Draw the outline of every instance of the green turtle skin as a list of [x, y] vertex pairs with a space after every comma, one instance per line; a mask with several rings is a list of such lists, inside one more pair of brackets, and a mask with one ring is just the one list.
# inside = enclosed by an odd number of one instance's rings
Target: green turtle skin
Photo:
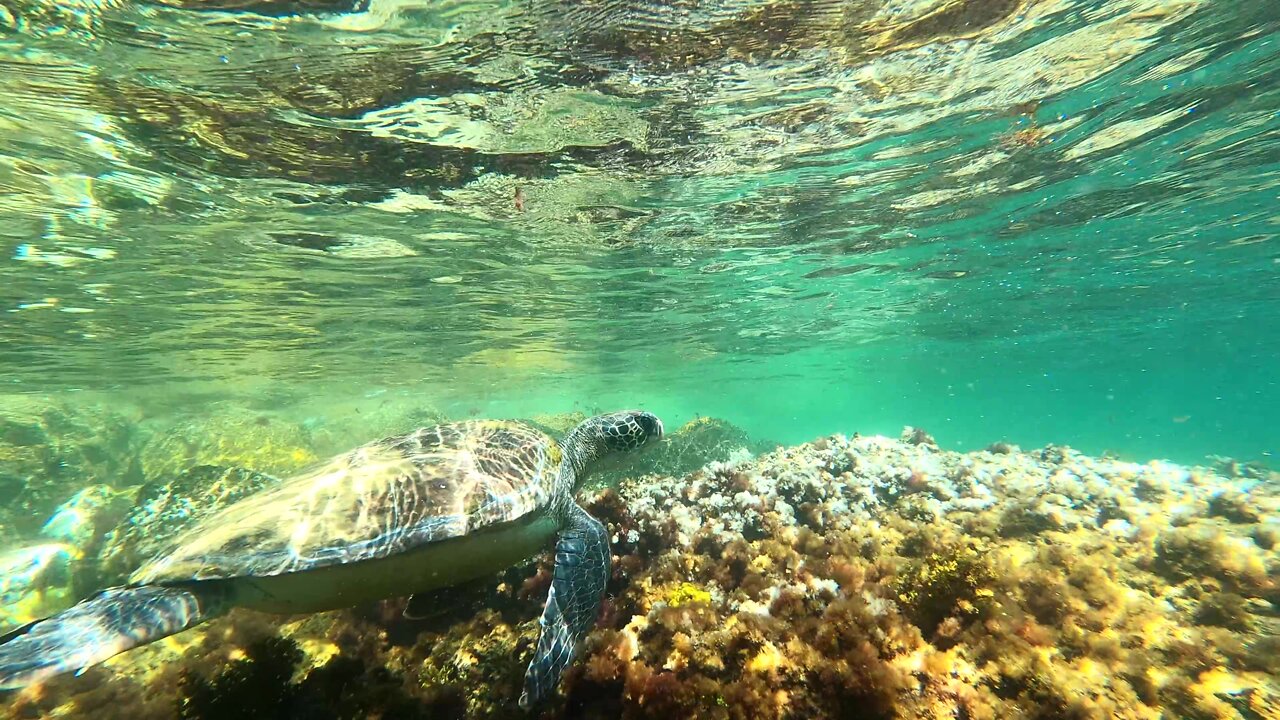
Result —
[[186, 629], [237, 607], [282, 613], [313, 612], [444, 587], [491, 574], [541, 551], [558, 535], [555, 575], [543, 614], [541, 634], [520, 704], [527, 707], [550, 694], [578, 642], [593, 623], [609, 572], [608, 538], [602, 526], [573, 501], [573, 493], [595, 461], [607, 455], [635, 449], [663, 436], [662, 422], [648, 412], [628, 411], [589, 418], [558, 442], [528, 424], [506, 421], [474, 421], [433, 426], [367, 444], [230, 504], [177, 534], [164, 550], [138, 568], [123, 587], [110, 588], [53, 617], [27, 625], [0, 639], [0, 688], [17, 688], [65, 672], [80, 670], [129, 649]]

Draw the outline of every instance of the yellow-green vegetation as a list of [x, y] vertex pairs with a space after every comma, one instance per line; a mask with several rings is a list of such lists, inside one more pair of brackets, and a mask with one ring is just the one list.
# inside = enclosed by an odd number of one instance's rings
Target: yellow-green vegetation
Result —
[[424, 692], [458, 696], [470, 712], [487, 715], [502, 711], [504, 703], [514, 704], [520, 693], [527, 656], [521, 650], [531, 646], [536, 639], [536, 631], [533, 625], [516, 626], [503, 622], [499, 614], [491, 610], [484, 610], [469, 623], [454, 626], [441, 635], [429, 635], [408, 652], [414, 655], [425, 654], [423, 660], [405, 663]]
[[147, 478], [158, 479], [172, 477], [189, 468], [199, 465], [238, 466], [268, 473], [285, 473], [300, 469], [317, 460], [309, 433], [304, 427], [268, 414], [237, 410], [179, 423], [160, 432], [149, 439], [141, 454], [141, 466]]
[[989, 548], [968, 544], [932, 551], [922, 559], [909, 561], [894, 583], [898, 599], [914, 622], [929, 637], [947, 617], [978, 616], [980, 605], [990, 606], [993, 598], [992, 584], [996, 576], [990, 564]]
[[671, 589], [666, 596], [665, 600], [669, 607], [679, 607], [683, 605], [696, 603], [701, 604], [709, 603], [712, 597], [710, 592], [689, 582], [683, 582]]
[[629, 470], [679, 476], [696, 470], [710, 462], [727, 460], [736, 454], [759, 452], [765, 445], [752, 439], [741, 429], [723, 420], [709, 417], [698, 417], [670, 432], [664, 442], [642, 456], [636, 458]]
[[556, 438], [561, 438], [579, 424], [588, 418], [586, 413], [579, 411], [573, 412], [535, 415], [528, 421], [533, 425], [541, 429]]

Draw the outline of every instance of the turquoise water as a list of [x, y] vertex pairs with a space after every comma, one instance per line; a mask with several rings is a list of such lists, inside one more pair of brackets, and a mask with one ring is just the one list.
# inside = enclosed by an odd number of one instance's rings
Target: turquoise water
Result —
[[6, 5], [0, 20], [0, 305], [0, 378], [9, 397], [96, 398], [148, 417], [239, 404], [306, 417], [340, 405], [402, 397], [456, 414], [504, 415], [641, 404], [680, 420], [712, 414], [784, 444], [831, 432], [890, 432], [921, 425], [948, 447], [975, 448], [999, 439], [1195, 462], [1212, 453], [1266, 461], [1275, 450], [1280, 413], [1276, 187], [1280, 171], [1280, 28], [1268, 3], [1128, 2], [929, 3], [690, 3], [678, 12], [615, 1], [579, 11], [551, 4], [374, 2], [367, 7], [278, 3]]

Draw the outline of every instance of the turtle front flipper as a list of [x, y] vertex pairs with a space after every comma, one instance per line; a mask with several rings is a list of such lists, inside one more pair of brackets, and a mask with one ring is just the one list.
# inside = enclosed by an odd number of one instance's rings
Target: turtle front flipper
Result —
[[152, 642], [202, 622], [223, 611], [220, 596], [192, 589], [162, 586], [140, 586], [108, 589], [54, 616], [28, 624], [0, 638], [0, 689], [17, 689], [64, 672], [80, 671], [134, 647]]
[[553, 579], [540, 623], [541, 633], [534, 655], [526, 672], [524, 690], [519, 700], [520, 708], [528, 709], [554, 691], [562, 673], [574, 656], [578, 643], [594, 625], [598, 615], [601, 598], [609, 578], [611, 558], [607, 533], [603, 525], [575, 504], [570, 506], [566, 522], [557, 542]]

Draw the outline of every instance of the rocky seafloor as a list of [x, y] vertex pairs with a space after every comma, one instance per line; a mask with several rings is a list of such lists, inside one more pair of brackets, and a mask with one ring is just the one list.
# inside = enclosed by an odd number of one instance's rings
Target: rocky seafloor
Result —
[[[704, 419], [678, 429], [662, 452], [614, 488], [590, 490], [582, 499], [614, 532], [614, 570], [600, 618], [553, 702], [532, 714], [540, 718], [1280, 718], [1280, 476], [1264, 469], [1225, 462], [1209, 469], [1089, 457], [1060, 446], [1027, 451], [1002, 443], [972, 454], [941, 450], [924, 432], [909, 430], [899, 439], [837, 435], [762, 453], [727, 423]], [[526, 718], [515, 706], [550, 576], [549, 555], [450, 593], [436, 618], [405, 620], [403, 598], [340, 612], [285, 618], [241, 611], [85, 671], [0, 697], [0, 716], [126, 718]], [[283, 432], [279, 451], [285, 459], [312, 452]], [[154, 501], [195, 476], [181, 475], [144, 495]], [[126, 542], [108, 530], [92, 552]], [[572, 418], [541, 418], [549, 429]], [[243, 476], [222, 474], [214, 486]]]

